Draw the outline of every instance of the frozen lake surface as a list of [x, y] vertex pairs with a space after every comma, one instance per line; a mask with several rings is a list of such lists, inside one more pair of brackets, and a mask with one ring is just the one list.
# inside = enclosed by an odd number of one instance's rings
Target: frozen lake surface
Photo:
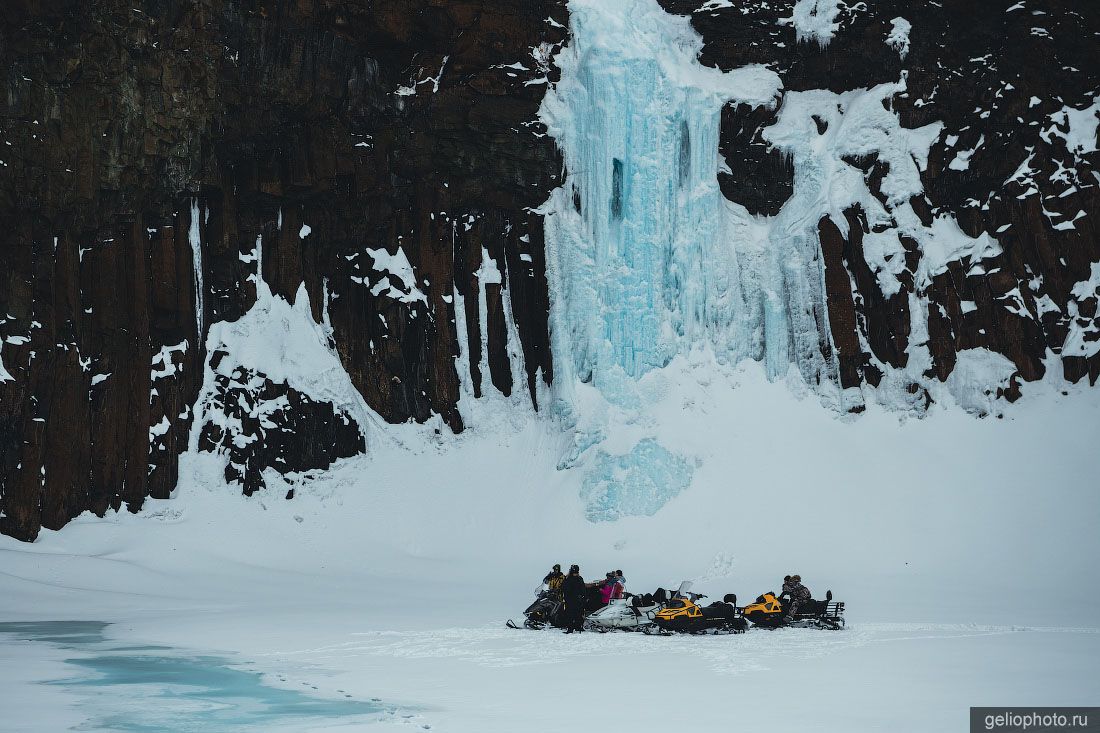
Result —
[[379, 700], [358, 701], [345, 693], [345, 699], [328, 699], [300, 691], [268, 685], [261, 674], [244, 668], [226, 658], [196, 654], [166, 646], [118, 644], [104, 634], [109, 624], [93, 621], [0, 622], [0, 645], [49, 645], [63, 652], [63, 659], [68, 675], [42, 684], [61, 686], [81, 698], [80, 710], [94, 711], [80, 729], [133, 732], [174, 731], [193, 733], [208, 731], [263, 731], [320, 727], [327, 722], [339, 721], [340, 725], [364, 724], [396, 712], [384, 708]]

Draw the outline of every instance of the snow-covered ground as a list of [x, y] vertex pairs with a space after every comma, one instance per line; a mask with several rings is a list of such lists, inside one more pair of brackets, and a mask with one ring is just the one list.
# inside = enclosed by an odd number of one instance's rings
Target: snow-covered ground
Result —
[[[465, 405], [472, 429], [435, 443], [417, 426], [394, 427], [369, 458], [346, 461], [312, 482], [299, 482], [292, 501], [273, 475], [266, 491], [247, 499], [217, 480], [220, 466], [211, 455], [186, 456], [176, 498], [150, 502], [142, 513], [82, 519], [29, 545], [0, 537], [0, 622], [85, 619], [111, 623], [103, 633], [122, 644], [164, 644], [172, 654], [217, 655], [264, 674], [266, 683], [332, 699], [379, 700], [395, 713], [369, 718], [379, 725], [442, 731], [557, 731], [583, 725], [657, 731], [676, 715], [705, 731], [773, 722], [776, 730], [962, 730], [969, 705], [1094, 704], [1100, 665], [1098, 556], [1100, 391], [1036, 385], [1000, 418], [977, 419], [958, 409], [936, 407], [922, 420], [876, 408], [846, 421], [787, 383], [769, 383], [755, 362], [732, 371], [684, 360], [641, 379], [659, 420], [643, 428], [695, 463], [693, 482], [653, 515], [591, 523], [580, 495], [584, 467], [555, 469], [569, 442], [554, 420], [516, 417], [514, 406], [489, 399]], [[724, 637], [682, 638], [513, 631], [503, 621], [520, 617], [537, 582], [553, 563], [579, 563], [589, 578], [620, 567], [635, 592], [688, 580], [713, 597], [734, 591], [743, 599], [776, 588], [784, 574], [798, 571], [819, 596], [828, 588], [848, 604], [848, 631], [783, 630]], [[102, 701], [90, 706], [86, 687], [40, 683], [74, 676], [73, 653], [0, 635], [0, 699], [6, 731], [58, 731], [85, 720], [86, 730], [105, 729]], [[298, 721], [295, 730], [361, 729], [363, 718]], [[119, 697], [118, 705], [156, 705], [156, 686]]]

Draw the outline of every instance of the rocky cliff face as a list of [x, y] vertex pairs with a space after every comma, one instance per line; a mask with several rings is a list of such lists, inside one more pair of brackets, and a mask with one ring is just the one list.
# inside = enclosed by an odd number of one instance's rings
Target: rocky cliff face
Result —
[[[167, 497], [176, 485], [178, 455], [190, 446], [226, 455], [226, 478], [252, 493], [266, 470], [306, 471], [367, 449], [356, 399], [387, 422], [440, 420], [453, 432], [464, 429], [457, 405], [462, 387], [534, 396], [553, 377], [542, 217], [535, 211], [562, 181], [562, 159], [538, 119], [539, 103], [557, 76], [552, 56], [568, 39], [565, 0], [148, 0], [144, 2], [15, 0], [0, 7], [0, 52], [5, 90], [0, 107], [0, 532], [28, 540], [86, 510], [138, 509], [146, 496]], [[701, 62], [724, 69], [767, 63], [783, 80], [783, 97], [774, 108], [729, 104], [721, 116], [722, 194], [756, 216], [776, 216], [798, 187], [798, 160], [769, 133], [798, 101], [814, 121], [801, 135], [810, 145], [831, 146], [857, 91], [887, 84], [878, 102], [909, 131], [926, 130], [927, 157], [919, 162], [920, 195], [899, 195], [897, 162], [880, 151], [838, 150], [836, 166], [857, 176], [870, 195], [817, 224], [829, 312], [820, 348], [836, 361], [840, 388], [876, 385], [890, 370], [908, 370], [905, 388], [916, 406], [933, 399], [922, 380], [947, 380], [976, 349], [1004, 355], [1013, 368], [1001, 391], [1009, 398], [1053, 366], [1074, 381], [1100, 377], [1100, 259], [1097, 130], [1099, 12], [1052, 2], [889, 2], [661, 0], [667, 11], [689, 16], [705, 42]], [[325, 401], [260, 353], [241, 358], [249, 332], [272, 325], [305, 330], [336, 356], [352, 387]], [[256, 308], [280, 319], [247, 321]]]
[[[5, 93], [0, 104], [0, 335], [4, 370], [0, 384], [0, 532], [32, 540], [41, 526], [57, 528], [85, 509], [139, 508], [145, 496], [167, 497], [176, 483], [176, 457], [189, 443], [194, 404], [202, 388], [210, 324], [239, 319], [257, 301], [257, 268], [274, 297], [306, 297], [316, 322], [326, 318], [333, 346], [365, 403], [387, 421], [425, 420], [434, 414], [461, 431], [455, 354], [470, 351], [472, 388], [536, 391], [512, 382], [505, 314], [518, 331], [526, 380], [551, 379], [540, 219], [529, 210], [544, 201], [561, 170], [557, 152], [535, 121], [555, 44], [565, 41], [566, 14], [560, 3], [524, 0], [315, 2], [209, 0], [46, 2], [20, 0], [0, 8], [0, 45]], [[219, 375], [214, 396], [222, 420], [197, 432], [201, 448], [231, 448], [228, 476], [252, 491], [264, 467], [284, 471], [318, 467], [363, 448], [361, 436], [347, 433], [347, 417], [253, 371]], [[401, 248], [416, 279], [406, 282], [378, 264]], [[463, 295], [465, 331], [455, 328], [454, 293]], [[498, 276], [482, 284], [483, 259]], [[258, 410], [282, 397], [280, 410]]]

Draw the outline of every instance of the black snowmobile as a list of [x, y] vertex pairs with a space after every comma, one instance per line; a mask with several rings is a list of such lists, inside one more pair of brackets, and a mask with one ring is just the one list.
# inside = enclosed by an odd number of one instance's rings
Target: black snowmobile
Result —
[[747, 606], [743, 609], [743, 616], [758, 627], [772, 629], [788, 626], [793, 627], [804, 627], [837, 630], [843, 629], [845, 625], [845, 603], [833, 601], [831, 589], [824, 600], [809, 600], [802, 604], [798, 611], [790, 621], [786, 620], [786, 610], [790, 601], [785, 596], [777, 597], [770, 592], [758, 597], [755, 603]]
[[[523, 627], [534, 630], [538, 630], [550, 625], [560, 628], [565, 627], [565, 621], [563, 603], [559, 593], [540, 587], [536, 592], [536, 599], [524, 612], [524, 618]], [[508, 627], [517, 629], [522, 628], [510, 619], [506, 622]]]
[[[509, 618], [506, 625], [512, 629], [526, 628], [539, 631], [549, 625], [556, 628], [566, 628], [567, 622], [563, 601], [559, 592], [547, 590], [543, 585], [536, 589], [536, 599], [524, 612], [525, 619], [522, 628]], [[586, 616], [603, 607], [598, 588], [586, 588], [586, 600], [583, 615]]]

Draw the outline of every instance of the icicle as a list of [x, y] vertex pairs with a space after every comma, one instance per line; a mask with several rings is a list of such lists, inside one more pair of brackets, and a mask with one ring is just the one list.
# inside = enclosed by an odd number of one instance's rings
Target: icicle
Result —
[[204, 286], [198, 198], [192, 199], [189, 233], [189, 239], [193, 257], [193, 275], [196, 296], [195, 301], [197, 332], [200, 342], [204, 336], [204, 318], [205, 314], [204, 299]]
[[487, 251], [483, 246], [480, 266], [475, 274], [478, 280], [479, 302], [479, 325], [481, 348], [479, 367], [481, 374], [481, 390], [484, 395], [487, 391], [487, 386], [492, 384], [488, 359], [488, 346], [489, 342], [488, 327], [488, 312], [486, 288], [489, 284], [502, 284], [502, 276], [494, 261]]

